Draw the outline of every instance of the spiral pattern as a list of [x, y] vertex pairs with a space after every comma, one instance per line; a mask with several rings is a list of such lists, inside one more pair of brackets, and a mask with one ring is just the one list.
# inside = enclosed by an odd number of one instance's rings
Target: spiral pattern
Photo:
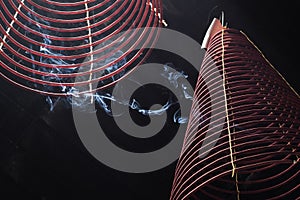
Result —
[[[131, 39], [135, 33], [128, 34], [125, 30], [144, 27], [159, 27], [163, 25], [161, 0], [70, 0], [66, 1], [42, 0], [5, 0], [0, 2], [1, 8], [0, 31], [1, 77], [16, 85], [29, 90], [48, 95], [62, 96], [72, 94], [72, 88], [79, 85], [88, 87], [88, 91], [80, 92], [92, 92], [92, 83], [97, 83], [98, 87], [93, 91], [109, 86], [121, 78], [146, 58], [150, 51], [143, 49], [131, 52], [129, 47], [125, 53], [119, 49], [127, 45], [133, 46], [144, 42], [145, 45], [154, 43], [159, 33], [155, 32], [144, 33], [133, 43]], [[116, 40], [126, 40], [121, 44], [109, 39], [121, 32], [125, 33]], [[76, 77], [83, 77], [80, 82], [74, 82]]]
[[[223, 28], [210, 39], [195, 91], [193, 105], [182, 151], [177, 167], [172, 190], [171, 199], [175, 200], [192, 199], [298, 199], [299, 195], [300, 164], [299, 160], [300, 152], [299, 146], [300, 140], [300, 97], [288, 84], [247, 37], [242, 32], [227, 28]], [[215, 137], [219, 132], [210, 131], [212, 123], [221, 128], [221, 134]], [[222, 117], [224, 111], [214, 112], [218, 109], [225, 106], [225, 121]], [[215, 81], [218, 73], [222, 74], [222, 81]], [[212, 148], [206, 149], [206, 145], [215, 144]], [[219, 98], [219, 101], [212, 102], [211, 98]], [[221, 86], [222, 90], [217, 89]]]

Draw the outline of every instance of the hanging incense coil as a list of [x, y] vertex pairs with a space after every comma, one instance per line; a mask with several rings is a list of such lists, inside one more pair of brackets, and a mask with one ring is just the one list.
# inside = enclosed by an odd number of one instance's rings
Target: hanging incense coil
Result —
[[[133, 30], [145, 27], [159, 27], [163, 25], [162, 14], [162, 4], [160, 0], [126, 0], [122, 1], [112, 0], [71, 0], [67, 1], [41, 0], [13, 0], [0, 2], [1, 8], [0, 31], [1, 77], [16, 85], [28, 90], [48, 95], [60, 96], [71, 95], [74, 87], [79, 86], [86, 88], [82, 93], [95, 91], [113, 84], [146, 59], [150, 51], [142, 48], [133, 52], [129, 51], [131, 46], [154, 44], [159, 32], [154, 31], [141, 34], [136, 41], [131, 41], [139, 32]], [[123, 50], [126, 45], [131, 45], [126, 51]], [[93, 88], [89, 87], [93, 84], [97, 85]], [[119, 43], [114, 41], [123, 41]], [[81, 80], [75, 82], [75, 79]]]
[[267, 60], [248, 38], [245, 34], [234, 29], [223, 27], [220, 22], [215, 20], [210, 29], [203, 46], [207, 51], [200, 72], [194, 95], [194, 100], [181, 155], [177, 165], [172, 191], [170, 199], [175, 200], [189, 199], [193, 200], [206, 199], [298, 199], [300, 192], [300, 159], [300, 100], [299, 96]]

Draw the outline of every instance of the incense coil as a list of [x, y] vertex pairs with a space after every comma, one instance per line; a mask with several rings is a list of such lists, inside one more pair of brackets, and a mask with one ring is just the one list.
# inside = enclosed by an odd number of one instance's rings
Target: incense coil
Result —
[[[246, 36], [242, 32], [227, 28], [222, 28], [210, 38], [205, 57], [203, 61], [194, 95], [194, 99], [183, 147], [177, 166], [170, 199], [174, 200], [189, 199], [193, 200], [204, 199], [293, 199], [299, 198], [300, 165], [299, 161], [300, 151], [300, 100], [299, 96]], [[217, 132], [208, 134], [211, 124], [221, 129], [219, 136]], [[212, 98], [219, 99], [213, 104], [217, 112], [212, 116], [213, 111]], [[218, 82], [217, 78], [220, 73], [222, 78]], [[211, 148], [205, 149], [210, 144], [214, 144]]]
[[[93, 84], [99, 84], [95, 88], [80, 92], [85, 93], [95, 91], [113, 84], [132, 70], [140, 63], [144, 61], [150, 53], [149, 49], [142, 49], [130, 53], [130, 47], [123, 48], [127, 45], [145, 45], [154, 44], [159, 33], [154, 31], [141, 34], [138, 41], [131, 41], [139, 32], [133, 30], [145, 27], [159, 27], [163, 25], [161, 5], [161, 0], [126, 0], [122, 1], [112, 0], [99, 1], [77, 0], [68, 1], [38, 0], [14, 0], [12, 1], [1, 1], [0, 51], [1, 57], [1, 77], [16, 85], [28, 90], [48, 95], [63, 96], [72, 94], [72, 88], [78, 86], [87, 86]], [[75, 78], [80, 79], [85, 76], [89, 77], [80, 82], [74, 82]], [[120, 43], [113, 43], [118, 40], [125, 40]]]

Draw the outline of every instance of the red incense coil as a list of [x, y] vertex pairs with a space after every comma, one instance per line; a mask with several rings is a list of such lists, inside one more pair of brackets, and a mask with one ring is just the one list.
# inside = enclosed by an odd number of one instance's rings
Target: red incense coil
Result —
[[[206, 199], [298, 199], [300, 192], [300, 113], [300, 97], [265, 58], [249, 39], [241, 32], [233, 29], [214, 26], [219, 31], [213, 30], [214, 34], [209, 37], [204, 46], [207, 50], [201, 69], [194, 95], [194, 100], [182, 151], [177, 166], [170, 199], [175, 200], [189, 199], [193, 200]], [[209, 133], [210, 129], [220, 128], [220, 136], [217, 131]], [[204, 151], [200, 150], [211, 144], [215, 144]], [[204, 142], [209, 138], [213, 138], [208, 144]], [[215, 104], [210, 100], [217, 99]], [[216, 77], [221, 76], [220, 82]], [[226, 112], [221, 111], [224, 106]]]
[[[69, 95], [68, 91], [77, 86], [87, 86], [103, 82], [95, 88], [90, 88], [82, 93], [95, 91], [113, 84], [132, 70], [147, 58], [150, 50], [141, 48], [133, 51], [136, 46], [145, 47], [154, 44], [158, 35], [158, 31], [140, 32], [138, 28], [149, 27], [162, 27], [162, 4], [160, 0], [126, 0], [122, 1], [112, 0], [73, 0], [65, 1], [35, 0], [14, 0], [12, 1], [1, 1], [0, 51], [1, 57], [1, 77], [16, 85], [29, 90], [48, 95], [62, 96]], [[88, 80], [75, 82], [76, 78], [80, 80], [89, 75]], [[116, 44], [111, 41], [123, 40], [121, 44]], [[112, 71], [112, 66], [117, 66]]]

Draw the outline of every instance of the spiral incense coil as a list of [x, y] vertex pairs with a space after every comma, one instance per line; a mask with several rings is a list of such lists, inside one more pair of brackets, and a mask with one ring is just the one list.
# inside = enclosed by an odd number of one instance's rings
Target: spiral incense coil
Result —
[[[16, 85], [26, 89], [47, 95], [63, 96], [72, 94], [72, 89], [77, 86], [87, 89], [79, 92], [92, 92], [113, 84], [133, 69], [146, 58], [150, 51], [142, 48], [138, 50], [130, 52], [130, 47], [155, 44], [158, 33], [154, 31], [141, 34], [136, 31], [127, 31], [145, 27], [160, 27], [164, 22], [162, 18], [162, 4], [160, 0], [70, 0], [66, 1], [50, 0], [5, 0], [0, 2], [1, 18], [0, 34], [1, 77]], [[137, 34], [139, 34], [138, 40], [132, 41]], [[92, 89], [92, 84], [97, 84]], [[80, 80], [75, 83], [75, 79]]]
[[171, 200], [226, 199], [300, 199], [300, 164], [299, 160], [300, 154], [300, 97], [265, 58], [245, 34], [239, 31], [221, 26], [219, 22], [214, 21], [214, 25], [210, 30], [210, 34], [205, 45], [207, 51], [203, 62], [195, 91], [192, 109], [182, 151], [177, 166], [171, 194]]

